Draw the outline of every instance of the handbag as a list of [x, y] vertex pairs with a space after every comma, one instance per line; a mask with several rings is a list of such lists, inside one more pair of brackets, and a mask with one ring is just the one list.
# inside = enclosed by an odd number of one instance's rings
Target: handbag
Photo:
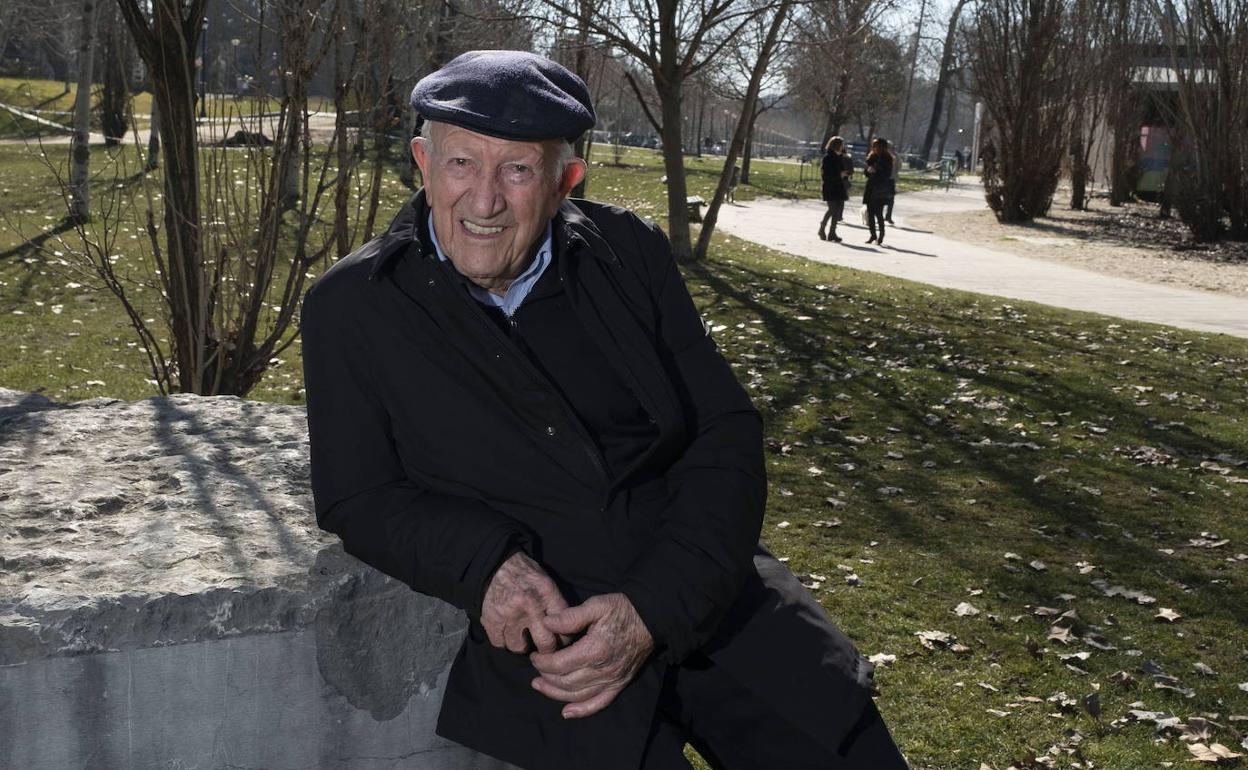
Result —
[[868, 226], [869, 224], [868, 207], [865, 203], [860, 208], [860, 219], [863, 226]]

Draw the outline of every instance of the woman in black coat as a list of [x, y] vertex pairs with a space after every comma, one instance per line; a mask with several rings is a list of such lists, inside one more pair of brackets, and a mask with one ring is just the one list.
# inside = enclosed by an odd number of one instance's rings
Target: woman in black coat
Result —
[[[842, 217], [844, 205], [848, 198], [849, 179], [853, 172], [852, 160], [844, 151], [844, 140], [839, 136], [833, 136], [827, 142], [821, 166], [822, 180], [822, 198], [827, 204], [827, 209], [819, 227], [819, 237], [824, 240], [841, 241], [836, 232], [836, 224]], [[830, 220], [831, 224], [830, 234], [826, 229]]]
[[890, 151], [887, 140], [877, 137], [871, 141], [871, 148], [866, 160], [865, 172], [867, 177], [863, 200], [867, 207], [868, 221], [871, 236], [867, 243], [883, 243], [885, 232], [884, 208], [891, 201], [895, 194], [895, 186], [893, 178], [894, 157]]

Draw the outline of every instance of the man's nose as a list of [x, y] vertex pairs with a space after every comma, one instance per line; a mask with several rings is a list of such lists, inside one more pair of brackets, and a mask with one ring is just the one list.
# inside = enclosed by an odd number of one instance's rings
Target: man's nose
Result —
[[505, 207], [506, 203], [502, 194], [500, 182], [496, 173], [491, 170], [484, 170], [476, 175], [472, 186], [470, 202], [473, 215], [484, 218], [491, 217], [501, 212]]

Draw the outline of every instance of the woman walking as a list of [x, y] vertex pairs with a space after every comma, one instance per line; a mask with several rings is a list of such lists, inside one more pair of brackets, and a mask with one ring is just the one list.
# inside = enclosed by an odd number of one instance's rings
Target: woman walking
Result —
[[884, 208], [895, 195], [893, 176], [894, 159], [888, 148], [888, 141], [877, 137], [871, 141], [871, 148], [866, 160], [865, 172], [867, 177], [863, 200], [867, 207], [868, 221], [871, 236], [867, 243], [883, 244], [885, 233]]
[[[841, 219], [845, 203], [848, 199], [849, 178], [853, 172], [852, 159], [844, 152], [845, 146], [843, 138], [839, 136], [833, 136], [827, 142], [821, 166], [822, 180], [822, 198], [828, 206], [820, 225], [818, 234], [820, 239], [838, 242], [842, 240], [836, 233], [837, 222]], [[830, 232], [826, 229], [830, 220], [831, 224]]]

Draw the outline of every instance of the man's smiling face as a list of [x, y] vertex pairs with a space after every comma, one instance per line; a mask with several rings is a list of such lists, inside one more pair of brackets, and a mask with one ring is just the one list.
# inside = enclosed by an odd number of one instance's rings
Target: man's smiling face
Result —
[[422, 173], [428, 203], [432, 210], [433, 228], [443, 252], [461, 274], [491, 292], [502, 294], [528, 265], [548, 222], [563, 199], [585, 174], [585, 162], [572, 157], [560, 172], [558, 142], [527, 142], [498, 139], [448, 124], [433, 123], [429, 139], [419, 138], [412, 141], [413, 155]]

